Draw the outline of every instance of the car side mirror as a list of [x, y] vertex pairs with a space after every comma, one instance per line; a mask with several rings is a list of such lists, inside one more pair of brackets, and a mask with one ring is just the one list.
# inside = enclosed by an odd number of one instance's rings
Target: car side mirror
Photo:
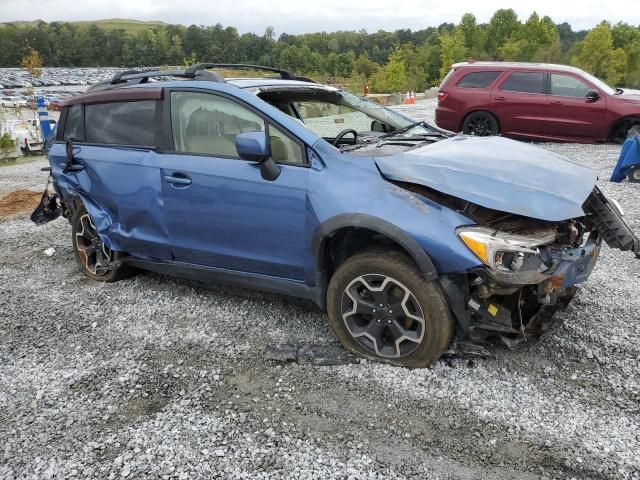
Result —
[[269, 142], [265, 132], [258, 131], [254, 132], [249, 132], [238, 134], [235, 141], [236, 150], [240, 158], [245, 160], [258, 162], [262, 178], [269, 181], [273, 181], [278, 178], [281, 171], [280, 167], [273, 160], [270, 155]]
[[591, 101], [595, 101], [599, 99], [600, 97], [598, 91], [594, 90], [589, 90], [586, 95], [587, 100]]
[[371, 123], [371, 131], [376, 132], [386, 133], [386, 132], [390, 131], [390, 129], [388, 125], [381, 122], [377, 120], [373, 120]]

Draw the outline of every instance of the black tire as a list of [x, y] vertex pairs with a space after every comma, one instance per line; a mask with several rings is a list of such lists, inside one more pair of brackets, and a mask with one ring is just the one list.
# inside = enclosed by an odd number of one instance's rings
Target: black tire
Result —
[[[444, 296], [436, 282], [426, 282], [415, 265], [405, 254], [395, 251], [371, 250], [352, 256], [340, 265], [331, 278], [327, 294], [327, 307], [329, 324], [344, 347], [351, 352], [368, 359], [405, 367], [418, 368], [430, 366], [441, 357], [448, 347], [453, 331], [453, 322]], [[398, 308], [394, 314], [392, 308]]]
[[629, 136], [632, 131], [636, 132], [640, 130], [640, 123], [631, 123], [627, 122], [617, 128], [611, 136], [610, 139], [611, 142], [617, 144], [623, 144]]
[[97, 234], [94, 224], [85, 207], [81, 205], [75, 212], [72, 219], [72, 243], [76, 260], [81, 270], [85, 275], [93, 280], [105, 282], [114, 282], [130, 276], [132, 272], [131, 268], [120, 263], [122, 255], [118, 252], [114, 252], [104, 245]]
[[640, 183], [640, 165], [636, 165], [631, 167], [627, 175], [629, 182], [636, 183]]
[[491, 136], [499, 134], [499, 128], [497, 120], [495, 116], [489, 112], [483, 111], [478, 111], [470, 114], [464, 119], [462, 130], [464, 134], [478, 136]]

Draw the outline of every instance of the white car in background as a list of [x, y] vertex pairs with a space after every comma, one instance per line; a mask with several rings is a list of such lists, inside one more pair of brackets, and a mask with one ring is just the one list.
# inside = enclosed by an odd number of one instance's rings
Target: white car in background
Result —
[[27, 104], [26, 100], [22, 98], [18, 97], [2, 96], [4, 97], [0, 97], [0, 105], [4, 107], [25, 107]]

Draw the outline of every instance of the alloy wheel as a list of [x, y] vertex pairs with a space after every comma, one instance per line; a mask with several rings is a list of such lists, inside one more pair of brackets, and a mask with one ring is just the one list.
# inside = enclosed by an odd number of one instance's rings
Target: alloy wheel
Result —
[[78, 220], [78, 224], [76, 230], [76, 247], [86, 270], [92, 274], [98, 276], [106, 274], [112, 267], [113, 254], [112, 250], [108, 248], [100, 238], [94, 225], [89, 215], [85, 213]]
[[379, 274], [368, 274], [359, 276], [350, 282], [344, 290], [341, 303], [342, 319], [351, 336], [364, 348], [373, 354], [383, 357], [392, 358], [404, 357], [414, 352], [423, 341], [425, 326], [424, 314], [414, 294], [402, 283], [388, 276]]
[[468, 125], [470, 135], [481, 136], [488, 136], [492, 134], [492, 126], [489, 118], [485, 116], [481, 116], [471, 119]]

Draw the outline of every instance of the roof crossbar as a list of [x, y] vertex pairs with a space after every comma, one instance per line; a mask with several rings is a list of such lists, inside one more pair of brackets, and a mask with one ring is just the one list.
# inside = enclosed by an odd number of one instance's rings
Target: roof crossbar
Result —
[[202, 70], [214, 68], [241, 69], [247, 69], [272, 72], [280, 75], [281, 79], [288, 80], [295, 80], [296, 76], [291, 72], [287, 70], [264, 66], [245, 64], [236, 64], [214, 63], [200, 63], [187, 68], [184, 72], [189, 73], [194, 73]]

